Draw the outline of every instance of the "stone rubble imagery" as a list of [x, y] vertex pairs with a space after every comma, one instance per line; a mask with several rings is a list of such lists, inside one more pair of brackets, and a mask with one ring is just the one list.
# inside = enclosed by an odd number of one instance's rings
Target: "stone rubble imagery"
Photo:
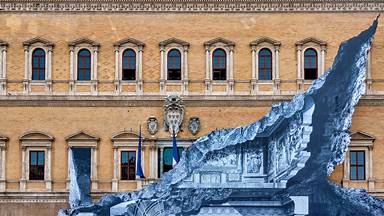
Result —
[[[135, 215], [142, 216], [189, 215], [338, 215], [384, 215], [384, 201], [369, 195], [364, 190], [343, 188], [327, 180], [336, 165], [342, 163], [350, 140], [349, 133], [354, 108], [365, 91], [365, 78], [367, 57], [378, 23], [376, 18], [371, 27], [340, 45], [337, 55], [331, 68], [311, 85], [307, 91], [294, 97], [291, 102], [283, 102], [273, 105], [269, 113], [264, 117], [250, 125], [213, 131], [197, 140], [183, 153], [180, 161], [176, 167], [163, 175], [160, 180], [137, 191], [106, 195], [97, 202], [92, 204], [78, 200], [87, 195], [82, 195], [86, 190], [70, 189], [70, 210], [60, 210], [59, 215]], [[71, 187], [81, 186], [72, 182], [80, 178], [71, 177]], [[75, 175], [81, 175], [77, 171], [71, 170]]]

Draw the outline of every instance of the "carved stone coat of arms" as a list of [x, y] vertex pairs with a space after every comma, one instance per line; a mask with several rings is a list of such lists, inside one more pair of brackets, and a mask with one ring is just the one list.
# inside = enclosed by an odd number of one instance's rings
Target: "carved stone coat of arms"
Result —
[[182, 100], [179, 95], [169, 95], [165, 98], [164, 111], [164, 124], [165, 130], [170, 132], [172, 135], [173, 131], [174, 131], [176, 135], [180, 130], [183, 120], [184, 116], [184, 106], [182, 102]]

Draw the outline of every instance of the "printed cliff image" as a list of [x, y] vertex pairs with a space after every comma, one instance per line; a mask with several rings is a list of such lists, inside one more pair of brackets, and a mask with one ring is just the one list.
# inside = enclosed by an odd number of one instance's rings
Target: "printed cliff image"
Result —
[[80, 158], [83, 154], [77, 149], [72, 149], [73, 153], [71, 169], [70, 209], [60, 211], [57, 215], [137, 215], [141, 216], [196, 215], [348, 215], [384, 215], [384, 201], [369, 195], [362, 189], [346, 189], [327, 180], [337, 164], [342, 163], [350, 140], [349, 130], [354, 109], [365, 90], [366, 59], [378, 24], [376, 19], [371, 27], [340, 45], [339, 50], [331, 68], [311, 85], [307, 91], [294, 97], [292, 101], [275, 104], [266, 116], [250, 125], [214, 131], [196, 140], [182, 155], [178, 164], [170, 171], [164, 174], [160, 181], [149, 185], [135, 192], [119, 193], [105, 196], [95, 203], [91, 203], [89, 193], [90, 181], [85, 169], [77, 163], [86, 163]]

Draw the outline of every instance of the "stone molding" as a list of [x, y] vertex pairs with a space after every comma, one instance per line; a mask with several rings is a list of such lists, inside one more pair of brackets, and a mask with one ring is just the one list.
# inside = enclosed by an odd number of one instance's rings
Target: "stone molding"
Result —
[[28, 0], [13, 1], [7, 0], [0, 3], [0, 11], [14, 12], [18, 11], [27, 12], [195, 12], [262, 12], [354, 12], [358, 11], [367, 12], [376, 12], [383, 11], [384, 5], [384, 1], [370, 1], [364, 0], [348, 1], [342, 0], [330, 1], [320, 0], [316, 1], [302, 0], [284, 0], [280, 1], [266, 0], [230, 0], [226, 1], [214, 0], [185, 0], [179, 1], [173, 0], [169, 1], [163, 0], [122, 0], [118, 1], [112, 0], [103, 0], [99, 1], [91, 0], [85, 0], [74, 2], [68, 2], [61, 0], [36, 0], [32, 1]]
[[[27, 96], [23, 95], [11, 95], [9, 96], [0, 96], [0, 107], [91, 107], [163, 107], [164, 101], [164, 96], [160, 95], [130, 96], [84, 96], [80, 95], [70, 96], [72, 95], [63, 96], [45, 95], [47, 96], [31, 95]], [[183, 96], [184, 104], [189, 107], [201, 107], [203, 103], [205, 107], [246, 107], [271, 106], [271, 104], [279, 102], [288, 101], [292, 99], [294, 95], [259, 95], [255, 96], [249, 95], [230, 95], [232, 96], [223, 95], [191, 96]], [[359, 102], [358, 106], [384, 106], [384, 95], [364, 95]]]

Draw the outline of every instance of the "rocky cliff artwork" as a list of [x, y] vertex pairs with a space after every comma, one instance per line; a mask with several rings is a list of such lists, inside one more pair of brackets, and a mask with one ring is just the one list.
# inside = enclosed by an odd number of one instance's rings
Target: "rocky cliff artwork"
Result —
[[[305, 93], [296, 95], [291, 101], [273, 105], [269, 113], [259, 120], [246, 126], [217, 130], [199, 138], [182, 154], [181, 159], [175, 168], [164, 174], [160, 180], [145, 187], [138, 191], [106, 195], [97, 202], [92, 204], [71, 205], [71, 209], [59, 211], [59, 216], [90, 215], [127, 215], [150, 216], [191, 215], [229, 215], [233, 216], [248, 215], [372, 215], [384, 215], [384, 201], [371, 196], [364, 190], [342, 188], [338, 185], [327, 180], [337, 164], [342, 163], [350, 140], [349, 133], [354, 108], [365, 91], [365, 79], [367, 56], [378, 24], [376, 19], [371, 27], [340, 45], [338, 53], [331, 68], [314, 82]], [[71, 202], [80, 203], [77, 197], [80, 192], [73, 189], [70, 194]], [[168, 124], [171, 128], [178, 129], [180, 121]], [[170, 105], [175, 104], [170, 97]], [[73, 177], [73, 181], [79, 178]]]

